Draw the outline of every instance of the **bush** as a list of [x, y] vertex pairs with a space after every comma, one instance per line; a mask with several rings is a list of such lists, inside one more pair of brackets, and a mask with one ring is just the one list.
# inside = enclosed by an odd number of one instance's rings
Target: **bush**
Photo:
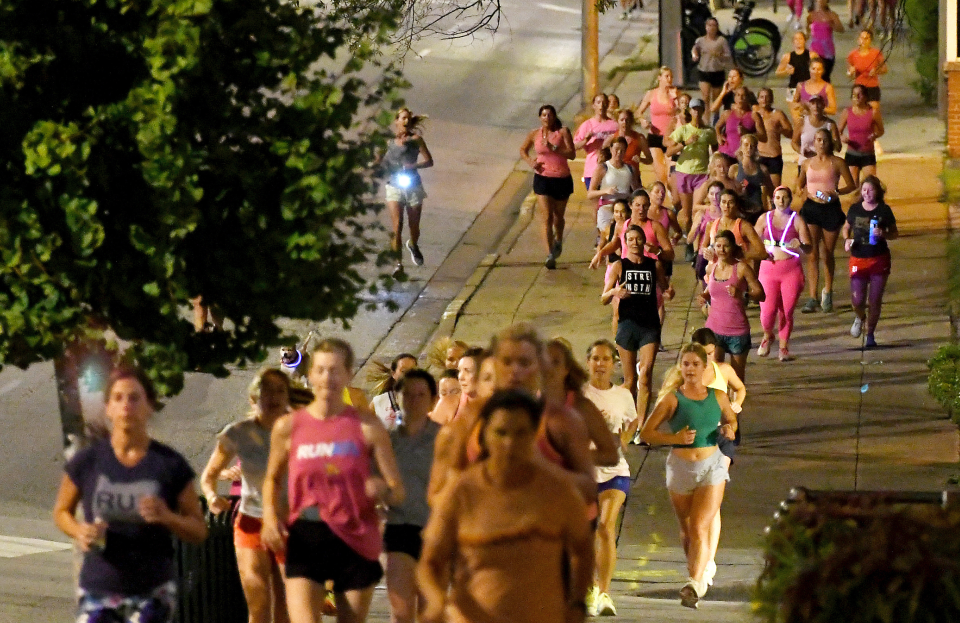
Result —
[[807, 502], [796, 504], [769, 529], [765, 546], [766, 565], [757, 583], [754, 599], [754, 610], [762, 619], [771, 623], [861, 623], [954, 622], [960, 619], [960, 512], [929, 504], [894, 505], [885, 503], [881, 497], [845, 496], [846, 500], [815, 504]]
[[920, 78], [910, 84], [928, 105], [935, 103], [939, 76], [938, 41], [939, 12], [938, 3], [927, 0], [904, 0], [904, 11], [906, 19], [909, 25], [910, 37], [916, 51], [915, 66]]
[[950, 411], [955, 421], [960, 422], [960, 345], [953, 344], [940, 347], [935, 355], [927, 362], [930, 373], [928, 379], [928, 389], [932, 396], [944, 407]]

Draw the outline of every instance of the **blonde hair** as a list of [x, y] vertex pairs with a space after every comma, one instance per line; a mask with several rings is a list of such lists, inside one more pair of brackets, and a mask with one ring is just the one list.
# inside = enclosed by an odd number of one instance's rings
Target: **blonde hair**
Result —
[[556, 349], [562, 354], [568, 373], [564, 380], [564, 386], [567, 391], [581, 392], [584, 384], [589, 380], [589, 375], [576, 359], [572, 351], [571, 343], [563, 337], [555, 337], [547, 343], [547, 349]]
[[664, 376], [664, 380], [656, 400], [656, 405], [660, 402], [667, 396], [674, 393], [682, 386], [683, 382], [680, 365], [682, 361], [683, 356], [689, 353], [694, 353], [706, 364], [708, 361], [708, 356], [705, 349], [702, 345], [695, 343], [689, 343], [681, 349], [679, 358], [676, 365], [670, 367]]
[[496, 355], [499, 345], [504, 342], [526, 342], [534, 347], [540, 360], [543, 361], [544, 351], [544, 344], [538, 333], [534, 327], [527, 323], [517, 323], [506, 328], [497, 333], [491, 340], [489, 351], [492, 357]]
[[[747, 155], [742, 151], [743, 140], [746, 139], [752, 143], [752, 147], [756, 148], [759, 143], [757, 136], [751, 133], [740, 135], [740, 140], [741, 146], [736, 150], [737, 159], [743, 162]], [[759, 153], [755, 151], [752, 161], [759, 164]]]
[[400, 114], [405, 111], [410, 114], [410, 122], [408, 129], [412, 132], [415, 130], [422, 131], [424, 123], [428, 118], [428, 116], [424, 114], [416, 115], [407, 107], [402, 107], [395, 113], [395, 120], [399, 118]]

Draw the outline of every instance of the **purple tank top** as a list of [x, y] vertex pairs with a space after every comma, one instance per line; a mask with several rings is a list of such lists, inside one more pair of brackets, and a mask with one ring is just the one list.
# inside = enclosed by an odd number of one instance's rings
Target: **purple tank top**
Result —
[[742, 125], [746, 130], [756, 131], [756, 124], [749, 110], [742, 115], [738, 115], [732, 108], [726, 121], [725, 130], [726, 142], [719, 149], [720, 152], [726, 154], [732, 158], [736, 158], [736, 153], [739, 149], [740, 137], [740, 131], [739, 126]]
[[[705, 326], [721, 336], [736, 337], [750, 334], [750, 327], [745, 313], [742, 286], [743, 279], [738, 276], [735, 264], [731, 278], [719, 282], [715, 277], [716, 265], [707, 278], [707, 287], [710, 297], [710, 311]], [[726, 289], [728, 285], [734, 285], [737, 289], [737, 295], [732, 297]]]

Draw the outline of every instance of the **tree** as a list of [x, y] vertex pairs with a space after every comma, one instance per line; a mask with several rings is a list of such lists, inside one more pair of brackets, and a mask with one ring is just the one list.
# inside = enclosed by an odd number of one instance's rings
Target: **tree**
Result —
[[[375, 51], [395, 26], [395, 15], [381, 6], [346, 12], [339, 7], [305, 8], [275, 0], [4, 0], [0, 5], [0, 329], [0, 362], [23, 367], [42, 360], [57, 359], [61, 390], [75, 388], [76, 370], [68, 371], [87, 346], [112, 331], [127, 346], [125, 356], [145, 367], [168, 396], [181, 389], [184, 371], [197, 369], [226, 376], [226, 364], [262, 360], [266, 348], [284, 341], [276, 318], [349, 319], [357, 312], [374, 275], [360, 273], [382, 244], [372, 236], [370, 164], [403, 81], [397, 69], [381, 61]], [[187, 318], [187, 300], [199, 294], [226, 317], [225, 330], [197, 334]]]

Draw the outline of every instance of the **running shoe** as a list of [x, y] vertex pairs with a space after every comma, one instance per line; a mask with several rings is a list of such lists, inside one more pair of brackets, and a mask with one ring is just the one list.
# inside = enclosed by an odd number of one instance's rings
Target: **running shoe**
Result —
[[406, 243], [406, 247], [409, 251], [413, 262], [417, 267], [424, 265], [424, 259], [422, 254], [418, 246], [411, 241], [413, 240], [408, 240]]
[[810, 298], [803, 306], [801, 309], [801, 313], [813, 313], [817, 311], [820, 307], [820, 302], [813, 298]]
[[863, 320], [858, 317], [856, 317], [850, 329], [850, 335], [855, 338], [860, 338], [862, 331]]
[[596, 609], [598, 616], [616, 616], [617, 612], [611, 598], [608, 593], [602, 593], [598, 596]]
[[321, 614], [329, 616], [335, 616], [337, 613], [337, 608], [334, 593], [331, 591], [326, 591], [323, 603], [321, 609]]
[[693, 263], [696, 258], [696, 254], [692, 245], [688, 243], [685, 247], [684, 263]]
[[832, 293], [825, 288], [821, 293], [821, 308], [824, 313], [829, 313], [833, 311], [832, 300]]
[[551, 250], [551, 254], [556, 258], [560, 256], [563, 249], [562, 240], [557, 239], [553, 245]]
[[404, 271], [402, 263], [398, 262], [393, 272], [392, 273], [392, 277], [396, 279], [403, 275]]
[[691, 578], [680, 590], [681, 605], [688, 608], [697, 609], [700, 596], [697, 590], [697, 582]]
[[779, 362], [786, 362], [793, 361], [795, 358], [789, 352], [788, 348], [779, 348]]
[[715, 560], [711, 559], [707, 564], [706, 568], [703, 575], [704, 583], [708, 586], [712, 586], [714, 583], [714, 579], [718, 569]]
[[544, 264], [547, 269], [552, 270], [556, 268], [556, 256], [552, 253], [548, 255], [548, 256]]
[[760, 357], [765, 357], [769, 355], [770, 349], [770, 341], [768, 338], [764, 337], [761, 342], [757, 351], [757, 355]]
[[599, 588], [595, 583], [585, 596], [585, 603], [588, 616], [593, 617], [598, 616], [598, 608], [600, 596]]
[[873, 334], [867, 334], [865, 344], [865, 348], [873, 348], [877, 347], [877, 342], [876, 342]]

